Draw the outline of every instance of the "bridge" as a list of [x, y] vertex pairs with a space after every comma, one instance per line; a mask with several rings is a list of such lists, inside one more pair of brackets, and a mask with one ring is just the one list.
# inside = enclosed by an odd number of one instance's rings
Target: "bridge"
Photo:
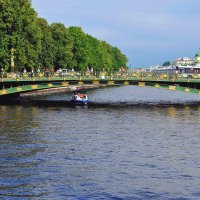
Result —
[[10, 77], [3, 78], [2, 76], [0, 79], [0, 100], [6, 97], [10, 97], [19, 96], [20, 93], [46, 89], [55, 88], [65, 87], [79, 85], [77, 86], [90, 85], [106, 85], [110, 86], [117, 85], [133, 85], [141, 87], [152, 87], [171, 90], [176, 91], [180, 91], [195, 94], [200, 94], [200, 79], [196, 78], [171, 77], [165, 76], [164, 77], [160, 76], [145, 76], [139, 75], [134, 77], [126, 75], [127, 76], [118, 76], [98, 77], [94, 76], [66, 77], [61, 77], [51, 76], [43, 77], [45, 76], [39, 77], [18, 77], [14, 78]]

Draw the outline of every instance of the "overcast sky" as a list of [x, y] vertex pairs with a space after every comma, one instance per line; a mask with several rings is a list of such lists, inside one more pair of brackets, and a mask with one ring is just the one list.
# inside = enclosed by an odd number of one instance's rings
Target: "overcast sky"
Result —
[[200, 45], [200, 0], [32, 0], [32, 4], [39, 17], [45, 18], [49, 23], [58, 22], [65, 24], [65, 26], [77, 26], [82, 27], [83, 31], [101, 40], [105, 40], [112, 45], [117, 47], [128, 57], [129, 61], [128, 66], [135, 67], [148, 67], [157, 64], [161, 64], [165, 61], [171, 61], [179, 57], [194, 57], [195, 53], [199, 51]]

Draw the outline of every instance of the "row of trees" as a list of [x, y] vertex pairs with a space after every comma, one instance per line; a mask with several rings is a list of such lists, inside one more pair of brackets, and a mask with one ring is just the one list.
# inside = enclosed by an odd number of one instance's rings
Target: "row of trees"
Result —
[[43, 18], [38, 18], [37, 14], [31, 5], [31, 0], [0, 0], [0, 59], [1, 61], [0, 65], [6, 70], [10, 70], [11, 50], [13, 48], [15, 49], [14, 58], [16, 71], [20, 71], [24, 68], [28, 69], [45, 68], [54, 68], [55, 70], [59, 68], [73, 68], [77, 70], [85, 71], [88, 67], [98, 71], [104, 69], [107, 71], [117, 71], [121, 66], [126, 66], [127, 58], [117, 47], [113, 47], [105, 41], [101, 41], [83, 32], [83, 30], [79, 27], [66, 27], [60, 23], [54, 23], [49, 25], [47, 21]]

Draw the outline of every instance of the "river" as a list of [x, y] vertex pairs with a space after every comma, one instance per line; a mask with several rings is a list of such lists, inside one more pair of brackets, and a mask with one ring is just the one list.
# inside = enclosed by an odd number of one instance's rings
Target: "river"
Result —
[[[65, 106], [59, 102], [69, 101], [71, 94], [54, 94], [43, 96], [23, 97], [22, 99], [25, 103], [10, 105], [0, 105], [0, 195], [0, 199], [23, 199], [68, 200], [108, 199], [121, 200], [162, 199], [177, 200], [200, 199], [200, 193], [200, 96], [191, 94], [158, 89], [129, 86], [103, 88], [87, 91], [91, 104], [81, 107]], [[34, 99], [34, 104], [30, 103]]]

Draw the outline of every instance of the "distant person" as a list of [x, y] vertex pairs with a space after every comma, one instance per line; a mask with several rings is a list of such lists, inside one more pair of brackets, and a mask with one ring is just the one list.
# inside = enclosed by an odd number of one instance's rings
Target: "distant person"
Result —
[[176, 67], [175, 74], [177, 75], [179, 71], [179, 69], [177, 65]]
[[34, 71], [35, 70], [31, 69], [31, 77], [34, 77]]
[[57, 71], [57, 73], [61, 73], [62, 71], [62, 69], [60, 67]]

